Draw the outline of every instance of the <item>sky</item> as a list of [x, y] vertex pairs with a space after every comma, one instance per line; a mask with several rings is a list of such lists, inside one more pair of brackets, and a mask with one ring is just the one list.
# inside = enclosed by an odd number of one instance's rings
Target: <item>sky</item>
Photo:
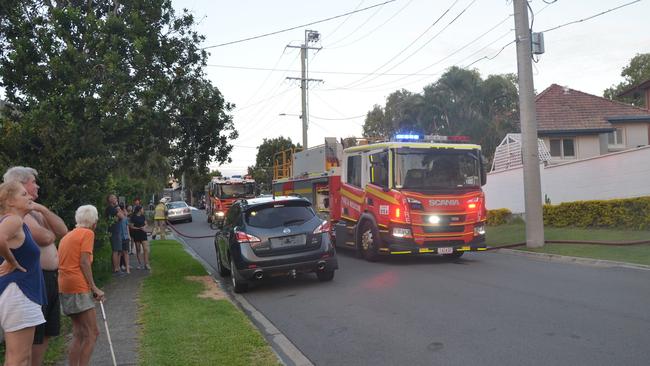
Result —
[[[308, 51], [308, 78], [323, 80], [309, 83], [309, 146], [324, 144], [324, 137], [360, 137], [365, 115], [375, 104], [383, 106], [388, 95], [401, 88], [419, 94], [425, 86], [433, 83], [451, 66], [467, 67], [478, 70], [482, 76], [517, 72], [512, 0], [396, 0], [374, 7], [390, 0], [331, 0], [325, 1], [269, 0], [171, 0], [176, 11], [187, 9], [196, 17], [198, 32], [206, 37], [203, 45], [210, 54], [206, 71], [208, 77], [229, 102], [237, 106], [231, 113], [240, 137], [233, 141], [232, 163], [210, 166], [227, 175], [244, 174], [248, 166], [254, 165], [257, 149], [264, 138], [287, 137], [296, 143], [302, 142], [301, 95], [299, 82], [286, 77], [300, 78], [300, 49], [292, 47], [305, 43], [305, 30], [318, 31], [321, 41], [309, 43], [314, 49]], [[647, 17], [650, 12], [650, 0], [643, 0], [585, 21], [550, 30], [554, 27], [584, 19], [631, 2], [631, 0], [531, 0], [533, 32], [544, 32], [545, 51], [533, 65], [535, 90], [539, 93], [554, 83], [596, 95], [602, 95], [603, 90], [622, 81], [621, 71], [636, 54], [650, 52], [650, 35], [647, 31]], [[238, 41], [275, 32], [279, 33], [246, 41]], [[306, 26], [300, 26], [329, 18], [333, 19]]]

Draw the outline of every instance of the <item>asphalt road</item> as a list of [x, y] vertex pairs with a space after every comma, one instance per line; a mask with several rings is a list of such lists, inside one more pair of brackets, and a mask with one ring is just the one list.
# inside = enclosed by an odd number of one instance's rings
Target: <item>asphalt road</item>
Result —
[[[451, 261], [439, 258], [395, 258], [377, 263], [369, 263], [354, 257], [351, 252], [339, 251], [340, 269], [331, 283], [321, 283], [313, 276], [302, 276], [295, 279], [271, 279], [251, 289], [244, 298], [262, 313], [307, 357], [316, 365], [609, 365], [650, 365], [650, 271], [615, 267], [603, 267], [553, 262], [499, 253], [467, 253], [461, 260]], [[194, 211], [194, 223], [176, 225], [185, 235], [198, 236], [211, 234], [202, 211]], [[208, 263], [214, 267], [215, 259], [213, 240], [185, 238], [186, 242]]]

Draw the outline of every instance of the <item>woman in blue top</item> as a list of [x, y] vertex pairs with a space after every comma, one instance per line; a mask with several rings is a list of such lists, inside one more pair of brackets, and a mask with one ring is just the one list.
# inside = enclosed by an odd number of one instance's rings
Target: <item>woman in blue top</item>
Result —
[[31, 348], [34, 335], [35, 326], [45, 322], [41, 308], [46, 301], [43, 276], [40, 266], [40, 251], [33, 239], [29, 230], [23, 222], [23, 217], [32, 210], [33, 204], [32, 200], [22, 184], [16, 182], [0, 184], [0, 256], [2, 260], [0, 267], [0, 325], [4, 330], [4, 335], [6, 347], [5, 358], [5, 365], [31, 365]]

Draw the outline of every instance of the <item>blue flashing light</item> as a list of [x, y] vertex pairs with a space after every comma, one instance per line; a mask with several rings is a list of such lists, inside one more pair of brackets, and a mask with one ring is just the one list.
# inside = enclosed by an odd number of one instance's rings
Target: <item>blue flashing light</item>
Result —
[[395, 139], [398, 140], [418, 141], [421, 139], [419, 135], [409, 134], [397, 134], [396, 136], [395, 134]]

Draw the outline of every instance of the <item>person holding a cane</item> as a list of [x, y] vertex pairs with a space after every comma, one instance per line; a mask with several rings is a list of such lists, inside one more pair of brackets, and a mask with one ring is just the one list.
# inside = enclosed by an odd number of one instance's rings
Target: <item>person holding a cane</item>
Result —
[[93, 259], [94, 232], [98, 219], [97, 209], [91, 205], [79, 206], [75, 214], [76, 228], [68, 233], [61, 239], [58, 250], [59, 254], [59, 275], [58, 280], [62, 310], [64, 314], [71, 317], [73, 329], [73, 337], [69, 347], [69, 366], [84, 366], [89, 364], [99, 331], [96, 319], [95, 301], [104, 301], [104, 292], [95, 285], [91, 266]]

